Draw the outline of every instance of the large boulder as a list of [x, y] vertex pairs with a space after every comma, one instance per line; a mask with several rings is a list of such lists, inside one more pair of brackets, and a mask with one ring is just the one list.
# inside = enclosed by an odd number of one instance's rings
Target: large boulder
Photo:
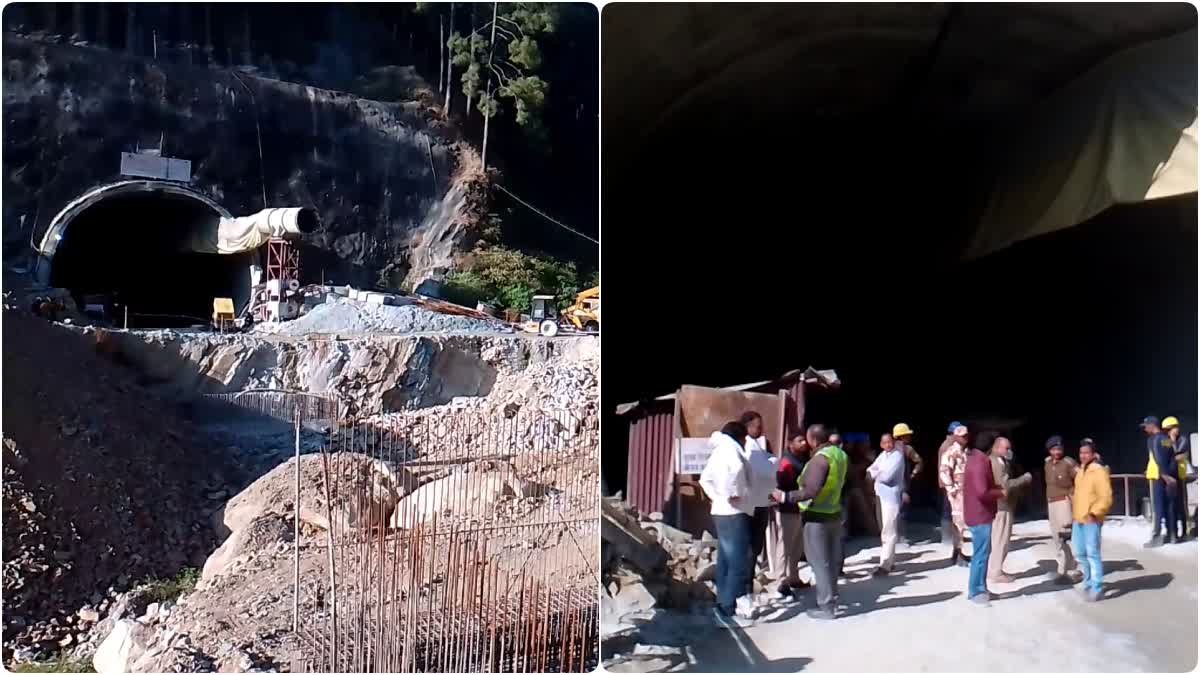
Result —
[[100, 645], [93, 657], [93, 666], [97, 673], [126, 673], [133, 672], [133, 665], [145, 652], [153, 636], [153, 629], [136, 621], [124, 619], [117, 622], [109, 634]]
[[278, 543], [294, 540], [294, 526], [290, 518], [277, 514], [269, 513], [258, 517], [245, 526], [235, 532], [215, 551], [207, 558], [202, 571], [201, 581], [207, 582], [224, 572], [237, 558], [272, 548]]
[[409, 529], [420, 523], [429, 521], [436, 516], [484, 516], [493, 512], [500, 501], [508, 497], [533, 497], [545, 494], [545, 486], [521, 479], [511, 464], [497, 461], [475, 462], [460, 468], [449, 475], [422, 485], [398, 503], [389, 522], [391, 528]]
[[[398, 501], [418, 487], [418, 478], [408, 470], [360, 453], [341, 452], [328, 455], [329, 475], [328, 479], [333, 498], [328, 510], [332, 511], [334, 520], [344, 527], [367, 528], [386, 524]], [[213, 515], [213, 526], [219, 536], [225, 538], [261, 516], [271, 514], [291, 516], [294, 508], [296, 484], [295, 473], [296, 459], [292, 458], [262, 476], [229, 501]], [[324, 461], [321, 453], [300, 456], [300, 519], [322, 529], [329, 528], [325, 492]]]

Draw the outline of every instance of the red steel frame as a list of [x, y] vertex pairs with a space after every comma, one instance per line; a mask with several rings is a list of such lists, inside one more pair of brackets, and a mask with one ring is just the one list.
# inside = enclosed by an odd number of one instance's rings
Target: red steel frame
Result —
[[298, 249], [289, 241], [282, 239], [270, 239], [267, 244], [266, 280], [280, 279], [282, 280], [299, 279], [300, 258]]

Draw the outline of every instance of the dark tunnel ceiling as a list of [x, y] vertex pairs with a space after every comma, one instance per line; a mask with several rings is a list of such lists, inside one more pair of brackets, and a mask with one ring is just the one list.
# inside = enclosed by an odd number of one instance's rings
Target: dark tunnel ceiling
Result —
[[619, 3], [604, 8], [603, 78], [606, 89], [620, 83], [621, 97], [605, 96], [605, 138], [629, 139], [624, 149], [632, 152], [640, 139], [688, 111], [737, 102], [762, 114], [804, 115], [816, 118], [849, 117], [895, 110], [940, 119], [983, 122], [1004, 117], [1030, 105], [1119, 50], [1195, 27], [1197, 12], [1190, 4], [984, 4], [645, 4]]

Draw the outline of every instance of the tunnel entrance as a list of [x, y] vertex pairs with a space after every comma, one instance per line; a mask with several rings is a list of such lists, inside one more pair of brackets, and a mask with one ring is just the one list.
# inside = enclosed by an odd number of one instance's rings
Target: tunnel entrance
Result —
[[[1131, 6], [1107, 5], [1122, 27], [1108, 44], [1095, 44], [1092, 33], [1063, 36], [1058, 18], [1090, 18], [1080, 6], [979, 4], [936, 6], [766, 5], [740, 14], [717, 6], [657, 9], [657, 22], [678, 28], [679, 44], [637, 39], [604, 52], [605, 88], [630, 93], [605, 96], [603, 163], [607, 245], [621, 251], [621, 267], [638, 273], [609, 275], [608, 356], [639, 376], [612, 378], [604, 391], [605, 480], [613, 491], [626, 486], [628, 422], [614, 414], [615, 405], [670, 393], [682, 384], [721, 386], [771, 379], [792, 368], [836, 368], [842, 389], [810, 399], [805, 420], [878, 436], [902, 420], [918, 430], [915, 445], [930, 465], [951, 419], [1011, 432], [1019, 465], [1038, 473], [1047, 436], [1060, 433], [1072, 444], [1090, 435], [1113, 472], [1138, 472], [1146, 466], [1145, 444], [1136, 422], [1146, 415], [1180, 415], [1186, 430], [1196, 428], [1197, 390], [1197, 192], [1110, 207], [1061, 231], [1030, 237], [972, 260], [965, 257], [1000, 176], [1014, 182], [1009, 204], [1048, 202], [1060, 192], [1035, 163], [1017, 163], [1008, 143], [1040, 137], [1045, 102], [1122, 50], [1186, 34], [1194, 51], [1195, 11], [1182, 7], [1151, 18]], [[678, 330], [645, 330], [646, 293], [667, 293]], [[1190, 87], [1191, 113], [1163, 130], [1156, 168], [1171, 165], [1170, 150], [1194, 127], [1195, 86]], [[640, 35], [648, 18], [612, 7], [603, 17], [605, 35]], [[1074, 100], [1050, 130], [1082, 128], [1094, 111]], [[927, 469], [914, 486], [917, 507], [935, 503], [933, 472]], [[1097, 197], [1109, 190], [1108, 173], [1099, 171], [1088, 186]], [[1072, 156], [1046, 150], [1044, 165], [1069, 165]], [[1129, 103], [1129, 118], [1145, 123], [1152, 108]], [[1176, 66], [1194, 74], [1194, 59]], [[1024, 220], [1005, 222], [1024, 232]]]
[[140, 182], [129, 189], [114, 189], [68, 208], [56, 221], [47, 237], [54, 239], [49, 284], [69, 290], [79, 307], [102, 308], [115, 325], [123, 325], [127, 309], [129, 327], [180, 327], [210, 323], [214, 297], [231, 297], [240, 310], [248, 298], [250, 282], [249, 267], [256, 258], [256, 253], [226, 255], [188, 251], [188, 241], [209, 229], [215, 230], [217, 219], [226, 215], [211, 200], [175, 185]]

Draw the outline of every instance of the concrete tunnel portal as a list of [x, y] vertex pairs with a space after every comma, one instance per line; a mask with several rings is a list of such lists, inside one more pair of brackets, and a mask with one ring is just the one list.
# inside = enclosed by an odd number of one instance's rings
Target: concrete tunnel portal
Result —
[[89, 299], [107, 299], [114, 323], [123, 324], [126, 306], [131, 327], [179, 327], [208, 322], [214, 297], [232, 297], [239, 308], [247, 302], [250, 285], [250, 266], [255, 260], [255, 253], [226, 255], [186, 251], [189, 238], [230, 213], [206, 195], [187, 187], [166, 181], [138, 180], [107, 184], [84, 193], [53, 218], [42, 242], [39, 274], [50, 286], [68, 289], [81, 309]]
[[275, 208], [235, 219], [226, 209], [205, 194], [181, 184], [154, 180], [130, 180], [101, 186], [82, 194], [54, 216], [41, 242], [38, 277], [44, 284], [68, 290], [79, 306], [103, 305], [114, 323], [123, 326], [127, 309], [130, 327], [180, 327], [209, 323], [215, 298], [231, 298], [239, 312], [246, 306], [251, 294], [251, 267], [260, 261], [259, 247], [271, 236], [291, 237], [314, 229], [317, 225], [316, 211], [308, 208]]

